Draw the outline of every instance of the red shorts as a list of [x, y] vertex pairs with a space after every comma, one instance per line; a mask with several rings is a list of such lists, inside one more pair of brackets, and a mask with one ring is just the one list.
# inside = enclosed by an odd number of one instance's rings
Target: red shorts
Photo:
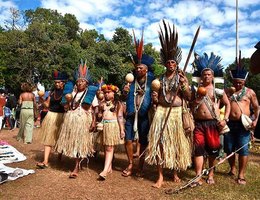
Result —
[[194, 154], [195, 156], [214, 155], [218, 156], [218, 152], [220, 148], [220, 143], [219, 132], [217, 128], [217, 121], [215, 120], [196, 120], [195, 124], [194, 135]]

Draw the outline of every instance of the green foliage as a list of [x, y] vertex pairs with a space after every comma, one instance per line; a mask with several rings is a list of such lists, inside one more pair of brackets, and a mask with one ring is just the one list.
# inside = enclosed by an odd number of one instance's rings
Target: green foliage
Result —
[[[39, 81], [47, 85], [52, 85], [52, 73], [54, 69], [61, 71], [66, 71], [72, 80], [75, 69], [78, 67], [81, 59], [86, 60], [94, 82], [103, 77], [105, 82], [115, 84], [121, 87], [124, 83], [124, 79], [126, 74], [132, 71], [134, 67], [129, 53], [135, 54], [135, 50], [131, 34], [125, 29], [121, 27], [115, 29], [114, 35], [111, 40], [105, 39], [103, 34], [99, 34], [95, 29], [91, 30], [80, 30], [79, 23], [75, 16], [71, 14], [62, 15], [55, 10], [40, 8], [34, 10], [28, 10], [24, 11], [24, 19], [27, 24], [26, 29], [20, 30], [12, 29], [6, 30], [0, 26], [0, 72], [4, 78], [0, 78], [0, 85], [4, 83], [6, 87], [14, 91], [19, 91], [20, 83], [26, 80], [35, 83]], [[165, 72], [165, 68], [160, 62], [160, 55], [150, 43], [144, 45], [144, 53], [153, 57], [156, 60], [152, 66], [154, 72], [157, 77]], [[254, 89], [259, 96], [260, 91], [259, 76], [252, 76], [250, 73], [247, 83], [248, 87]], [[247, 70], [249, 67], [249, 60], [245, 60]], [[226, 85], [231, 86], [230, 78]], [[191, 74], [188, 74], [189, 81], [191, 81]]]

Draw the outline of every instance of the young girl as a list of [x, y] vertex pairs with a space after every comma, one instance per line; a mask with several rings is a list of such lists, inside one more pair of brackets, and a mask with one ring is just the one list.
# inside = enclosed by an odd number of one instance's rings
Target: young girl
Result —
[[120, 102], [116, 100], [115, 99], [115, 94], [118, 90], [117, 86], [111, 85], [104, 85], [102, 86], [102, 90], [104, 93], [105, 97], [105, 101], [100, 104], [99, 109], [99, 113], [102, 113], [102, 115], [103, 131], [101, 134], [101, 144], [105, 145], [104, 146], [105, 156], [104, 170], [99, 174], [99, 176], [98, 180], [105, 180], [107, 175], [112, 172], [112, 162], [114, 150], [114, 145], [124, 144], [124, 140], [123, 139], [125, 136], [124, 126], [123, 113], [123, 108]]

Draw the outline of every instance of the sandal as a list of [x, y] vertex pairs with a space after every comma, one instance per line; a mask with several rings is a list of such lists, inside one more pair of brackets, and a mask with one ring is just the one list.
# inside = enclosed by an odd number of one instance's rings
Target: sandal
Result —
[[69, 175], [70, 180], [71, 179], [76, 179], [78, 176], [78, 174], [73, 172]]
[[41, 169], [45, 169], [48, 168], [48, 165], [47, 165], [43, 163], [38, 163], [36, 164], [37, 168]]
[[236, 176], [234, 175], [236, 174], [231, 171], [229, 171], [228, 174], [228, 176], [232, 177]]
[[123, 169], [122, 176], [127, 177], [132, 175], [132, 169], [126, 168], [124, 171]]
[[241, 185], [246, 185], [246, 180], [243, 178], [238, 178], [237, 181], [238, 184]]
[[99, 174], [99, 177], [96, 179], [100, 181], [105, 181], [106, 179], [106, 175]]
[[210, 185], [215, 184], [215, 182], [213, 178], [211, 177], [210, 177], [206, 179], [206, 183]]

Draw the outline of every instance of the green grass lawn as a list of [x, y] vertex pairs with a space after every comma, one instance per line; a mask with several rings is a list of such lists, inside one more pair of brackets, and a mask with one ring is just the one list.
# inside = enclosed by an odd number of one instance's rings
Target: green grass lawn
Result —
[[[244, 200], [251, 199], [260, 199], [260, 146], [255, 145], [250, 151], [251, 153], [249, 157], [249, 161], [247, 167], [246, 173], [246, 177], [247, 185], [240, 185], [235, 182], [237, 177], [233, 177], [226, 175], [229, 171], [229, 166], [227, 160], [222, 164], [218, 166], [215, 172], [215, 185], [208, 185], [204, 180], [203, 185], [195, 188], [189, 188], [182, 190], [177, 194], [171, 194], [172, 199], [223, 199], [227, 200], [240, 199]], [[191, 177], [190, 179], [186, 178], [183, 180], [187, 182], [195, 176], [194, 170], [187, 170], [183, 176], [184, 177]], [[175, 186], [171, 187], [175, 189], [179, 188]], [[204, 177], [205, 181], [206, 176]]]

